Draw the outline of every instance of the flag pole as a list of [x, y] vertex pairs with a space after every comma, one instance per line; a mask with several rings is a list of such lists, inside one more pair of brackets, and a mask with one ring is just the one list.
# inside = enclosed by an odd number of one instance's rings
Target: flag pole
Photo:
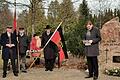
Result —
[[[47, 42], [43, 48], [44, 49], [48, 44], [56, 32], [63, 22], [64, 21], [60, 22], [60, 23], [52, 35]], [[37, 59], [36, 57], [35, 59], [31, 64], [28, 69], [30, 69], [33, 65]]]
[[52, 35], [43, 48], [44, 49], [48, 44], [56, 32], [63, 22], [63, 20], [58, 26]]
[[19, 45], [18, 34], [17, 27], [16, 14], [16, 0], [14, 0], [14, 7], [15, 5], [14, 14], [14, 22], [13, 23], [14, 29], [16, 32], [16, 34], [17, 38], [16, 36], [17, 42], [17, 58], [18, 56], [17, 61], [17, 66], [18, 72], [20, 72], [20, 68], [19, 57]]

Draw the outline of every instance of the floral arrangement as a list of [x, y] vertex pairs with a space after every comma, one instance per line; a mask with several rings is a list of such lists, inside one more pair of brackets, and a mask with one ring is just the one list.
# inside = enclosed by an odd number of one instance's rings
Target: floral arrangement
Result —
[[116, 68], [112, 69], [109, 69], [111, 70], [105, 69], [105, 72], [104, 70], [105, 74], [112, 76], [116, 76], [120, 77], [120, 68]]

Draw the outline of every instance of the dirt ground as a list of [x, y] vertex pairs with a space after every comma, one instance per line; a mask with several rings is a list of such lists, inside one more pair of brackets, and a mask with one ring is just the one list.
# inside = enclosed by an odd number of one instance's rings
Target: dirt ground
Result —
[[[19, 76], [17, 77], [14, 76], [12, 72], [13, 71], [9, 71], [6, 78], [4, 79], [2, 77], [2, 61], [0, 58], [0, 80], [94, 80], [92, 78], [88, 79], [83, 78], [88, 74], [84, 72], [86, 71], [84, 70], [75, 69], [79, 66], [75, 66], [78, 64], [76, 62], [79, 62], [79, 59], [76, 61], [76, 58], [73, 58], [71, 59], [67, 62], [67, 65], [63, 65], [60, 69], [56, 68], [55, 67], [54, 71], [51, 72], [49, 71], [46, 72], [44, 68], [43, 66], [43, 68], [37, 67], [33, 67], [28, 70], [27, 69], [27, 73], [19, 73]], [[103, 74], [101, 70], [100, 71], [99, 79], [97, 80], [120, 80], [120, 77], [116, 77], [110, 76]], [[72, 67], [67, 67], [70, 65]]]
[[[47, 71], [49, 72], [44, 71], [44, 68], [30, 68], [32, 69], [28, 70], [28, 73], [20, 73], [18, 77], [15, 77], [12, 72], [13, 71], [8, 72], [8, 74], [6, 78], [4, 79], [2, 77], [2, 70], [0, 70], [0, 80], [93, 80], [92, 78], [88, 79], [83, 78], [86, 76], [86, 73], [83, 71], [78, 70], [74, 69], [69, 69], [63, 70], [65, 69], [59, 69], [55, 68], [53, 72]], [[99, 79], [97, 80], [120, 80], [120, 78], [118, 77], [108, 76], [101, 73], [100, 74]]]

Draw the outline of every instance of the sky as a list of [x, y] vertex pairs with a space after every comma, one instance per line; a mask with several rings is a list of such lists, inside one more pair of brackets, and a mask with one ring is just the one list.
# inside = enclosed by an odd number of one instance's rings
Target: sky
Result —
[[[17, 7], [17, 14], [20, 14], [22, 11], [28, 9], [25, 7]], [[16, 0], [17, 3], [29, 4], [29, 0]], [[47, 8], [48, 8], [48, 4], [52, 1], [56, 1], [54, 0], [44, 0], [44, 7]], [[76, 1], [74, 5], [75, 7], [76, 10], [76, 6], [77, 8], [82, 0], [73, 0], [71, 1]], [[14, 6], [10, 6], [11, 12], [14, 12]], [[6, 1], [13, 2], [14, 2], [14, 0], [8, 0]], [[58, 0], [60, 4], [63, 0]], [[46, 10], [45, 10], [46, 12], [48, 11]]]
[[[91, 12], [95, 14], [98, 14], [100, 9], [101, 8], [101, 9], [106, 8], [110, 8], [114, 9], [115, 8], [119, 8], [120, 7], [119, 2], [120, 4], [120, 0], [87, 0], [88, 4], [88, 8], [89, 7]], [[79, 4], [83, 1], [81, 0], [72, 0], [72, 2], [74, 2], [73, 6], [74, 4], [74, 9], [77, 10], [79, 6]], [[17, 7], [17, 14], [21, 13], [23, 9], [24, 11], [26, 9], [26, 7]], [[29, 0], [16, 0], [18, 3], [29, 4]], [[43, 6], [47, 8], [49, 3], [51, 2], [49, 1], [55, 1], [53, 0], [45, 0], [44, 3], [45, 6]], [[10, 8], [12, 12], [14, 11], [14, 7], [13, 6], [11, 7]], [[102, 5], [100, 8], [100, 5], [98, 5], [99, 3], [98, 1], [102, 1], [104, 2], [100, 2], [101, 5], [102, 3]], [[14, 2], [14, 0], [13, 0], [9, 0], [7, 1]], [[61, 3], [63, 1], [61, 0], [57, 0]], [[111, 5], [108, 7], [106, 6]]]

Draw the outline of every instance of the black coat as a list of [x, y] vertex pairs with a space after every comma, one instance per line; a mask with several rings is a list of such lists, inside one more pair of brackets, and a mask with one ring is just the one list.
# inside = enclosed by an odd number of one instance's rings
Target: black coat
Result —
[[11, 48], [7, 47], [6, 44], [9, 44], [9, 38], [7, 34], [7, 32], [6, 32], [2, 34], [1, 33], [1, 38], [0, 42], [3, 47], [2, 50], [2, 59], [12, 59], [10, 58], [15, 59], [17, 58], [17, 41], [15, 33], [12, 33], [11, 36], [11, 44], [14, 44], [15, 46]]
[[101, 40], [100, 30], [96, 27], [93, 27], [91, 31], [90, 30], [91, 36], [90, 35], [89, 39], [86, 37], [87, 30], [86, 33], [84, 35], [83, 39], [85, 40], [93, 40], [93, 43], [89, 46], [85, 46], [85, 55], [88, 56], [98, 56], [99, 54], [99, 43]]
[[[58, 51], [58, 47], [57, 46], [54, 42], [50, 41], [46, 47], [45, 46], [44, 53], [44, 58], [47, 59], [54, 59], [57, 55]], [[50, 38], [52, 34], [51, 32], [50, 35], [47, 35], [45, 31], [42, 35], [41, 45], [42, 49]]]
[[29, 41], [27, 36], [26, 35], [20, 36], [19, 34], [18, 38], [19, 42], [19, 51], [20, 55], [26, 55], [26, 51], [27, 51], [29, 45]]

